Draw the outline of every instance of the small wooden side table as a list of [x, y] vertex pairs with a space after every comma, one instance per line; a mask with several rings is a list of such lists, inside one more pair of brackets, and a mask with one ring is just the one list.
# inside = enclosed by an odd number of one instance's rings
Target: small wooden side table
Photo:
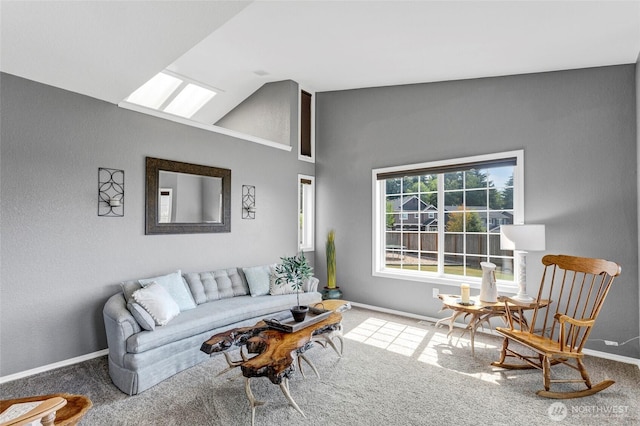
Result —
[[54, 423], [55, 426], [69, 426], [76, 425], [85, 414], [93, 405], [90, 399], [83, 395], [78, 395], [64, 393], [27, 397], [23, 398], [0, 401], [0, 413], [14, 404], [30, 402], [41, 401], [56, 397], [64, 398], [67, 402], [63, 407], [56, 411]]
[[[472, 355], [475, 355], [474, 344], [475, 333], [478, 327], [486, 323], [491, 328], [490, 318], [501, 317], [506, 324], [506, 311], [505, 302], [500, 301], [493, 303], [480, 301], [477, 295], [470, 298], [472, 305], [464, 305], [460, 303], [461, 296], [457, 295], [443, 294], [439, 294], [438, 296], [444, 305], [440, 311], [441, 312], [448, 309], [453, 311], [453, 315], [441, 319], [436, 322], [436, 327], [443, 323], [449, 321], [449, 333], [446, 335], [449, 337], [453, 330], [455, 321], [459, 316], [464, 315], [465, 317], [470, 316], [468, 324], [463, 332], [470, 331]], [[525, 306], [518, 305], [518, 307], [524, 310], [532, 309], [537, 305], [533, 302], [531, 305]], [[548, 301], [540, 301], [543, 306], [548, 305]]]

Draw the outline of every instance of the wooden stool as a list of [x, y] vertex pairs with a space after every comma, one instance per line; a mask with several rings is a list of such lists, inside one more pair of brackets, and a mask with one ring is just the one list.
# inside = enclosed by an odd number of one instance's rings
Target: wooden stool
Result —
[[85, 414], [93, 405], [90, 399], [83, 395], [76, 395], [64, 393], [52, 394], [0, 401], [0, 413], [13, 404], [40, 401], [44, 401], [51, 398], [58, 397], [64, 398], [67, 402], [65, 406], [59, 409], [56, 413], [54, 424], [56, 426], [69, 426], [76, 425]]

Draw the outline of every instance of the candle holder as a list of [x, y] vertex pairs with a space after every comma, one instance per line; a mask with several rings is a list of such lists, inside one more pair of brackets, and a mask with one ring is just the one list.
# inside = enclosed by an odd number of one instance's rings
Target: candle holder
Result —
[[457, 303], [464, 306], [470, 306], [474, 305], [474, 301], [470, 300], [470, 286], [467, 284], [462, 283], [464, 284], [461, 284], [461, 298], [457, 300]]
[[98, 168], [98, 216], [120, 217], [124, 216], [124, 171], [118, 169]]

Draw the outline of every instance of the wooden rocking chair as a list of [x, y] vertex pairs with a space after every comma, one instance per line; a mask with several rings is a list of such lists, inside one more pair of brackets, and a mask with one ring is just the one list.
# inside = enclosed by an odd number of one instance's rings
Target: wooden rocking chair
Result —
[[[606, 380], [593, 386], [582, 360], [583, 356], [582, 351], [613, 281], [621, 272], [620, 266], [610, 261], [561, 255], [547, 255], [541, 260], [545, 267], [537, 298], [549, 304], [536, 304], [529, 322], [524, 316], [522, 307], [515, 307], [507, 302], [524, 307], [522, 302], [506, 297], [502, 298], [505, 302], [508, 321], [508, 327], [497, 327], [496, 331], [504, 337], [500, 360], [491, 365], [509, 369], [537, 368], [543, 371], [544, 389], [537, 392], [539, 396], [562, 399], [581, 397], [594, 394], [612, 385], [614, 381]], [[580, 372], [581, 379], [551, 379], [551, 365], [564, 364]], [[555, 392], [550, 390], [552, 383], [584, 383], [587, 389], [577, 391]], [[509, 347], [511, 341], [517, 342], [535, 353], [535, 355], [524, 355]], [[514, 364], [505, 363], [506, 357], [515, 357], [525, 362]]]

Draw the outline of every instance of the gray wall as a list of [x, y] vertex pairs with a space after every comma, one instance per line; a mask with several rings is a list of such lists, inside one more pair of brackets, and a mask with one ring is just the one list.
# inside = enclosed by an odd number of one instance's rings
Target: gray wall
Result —
[[218, 126], [260, 137], [287, 145], [297, 146], [298, 134], [298, 84], [290, 80], [267, 83], [255, 92], [217, 122], [214, 124]]
[[[591, 337], [622, 342], [639, 335], [637, 162], [635, 66], [627, 65], [570, 71], [461, 81], [318, 93], [316, 114], [317, 130], [317, 222], [316, 269], [318, 277], [326, 277], [323, 249], [326, 231], [336, 229], [337, 278], [346, 298], [357, 302], [440, 318], [440, 303], [432, 298], [433, 283], [372, 277], [372, 193], [371, 170], [375, 168], [520, 149], [525, 150], [525, 222], [547, 224], [547, 253], [560, 253], [607, 258], [621, 264], [623, 272], [612, 290]], [[636, 339], [625, 346], [612, 347], [594, 340], [588, 344], [591, 349], [640, 358], [640, 347]], [[539, 278], [541, 253], [530, 253], [527, 272], [534, 287]], [[460, 288], [440, 285], [440, 292], [457, 292]]]
[[[640, 170], [640, 52], [638, 58], [635, 65], [636, 77], [635, 81], [636, 83], [636, 116], [637, 128], [636, 132], [637, 144], [637, 150], [638, 166], [636, 170]], [[640, 212], [640, 174], [637, 175], [638, 187], [638, 209]], [[640, 231], [638, 234], [638, 246], [640, 247]], [[640, 214], [638, 218], [639, 224], [639, 230], [640, 228]], [[638, 262], [640, 265], [640, 256]], [[640, 317], [640, 308], [638, 314]], [[639, 249], [639, 257], [640, 255], [640, 248]], [[639, 304], [640, 306], [640, 299]]]
[[[167, 273], [179, 268], [185, 271], [198, 271], [237, 266], [248, 266], [278, 261], [280, 256], [296, 254], [297, 246], [297, 173], [314, 174], [314, 165], [297, 160], [297, 145], [289, 152], [182, 125], [122, 109], [107, 103], [1, 73], [0, 217], [1, 221], [0, 310], [0, 377], [98, 351], [107, 348], [101, 310], [107, 298], [119, 290], [119, 281]], [[232, 233], [144, 236], [144, 189], [145, 156], [223, 167], [232, 169]], [[125, 169], [125, 216], [120, 218], [97, 217], [97, 176], [99, 167]], [[257, 212], [255, 220], [241, 220], [241, 188], [243, 184], [256, 185]]]

